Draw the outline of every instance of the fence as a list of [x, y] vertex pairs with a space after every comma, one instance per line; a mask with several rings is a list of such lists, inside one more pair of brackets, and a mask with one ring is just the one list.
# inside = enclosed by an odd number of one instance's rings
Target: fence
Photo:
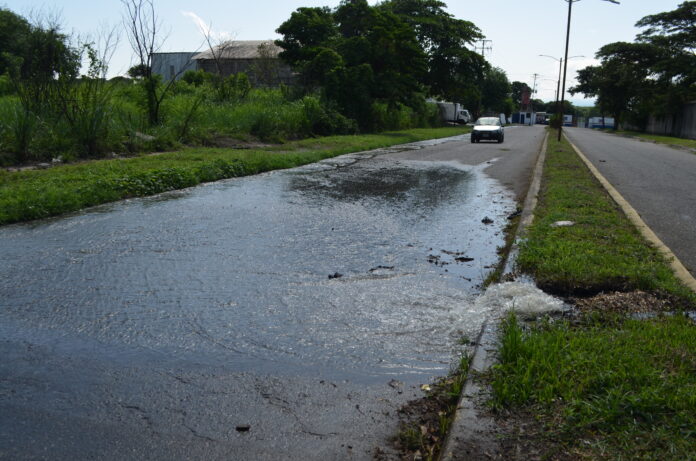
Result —
[[[696, 139], [696, 101], [684, 105], [680, 113], [675, 116], [666, 116], [662, 117], [650, 116], [644, 132], [652, 134], [673, 136], [691, 139]], [[623, 125], [628, 129], [636, 129], [636, 127], [627, 123]]]

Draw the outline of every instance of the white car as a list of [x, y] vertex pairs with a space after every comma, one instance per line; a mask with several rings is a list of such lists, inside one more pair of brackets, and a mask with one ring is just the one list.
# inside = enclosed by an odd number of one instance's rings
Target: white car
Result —
[[471, 133], [471, 142], [474, 143], [479, 142], [482, 140], [497, 140], [498, 144], [504, 142], [504, 129], [499, 118], [497, 117], [483, 117], [478, 119], [475, 123]]

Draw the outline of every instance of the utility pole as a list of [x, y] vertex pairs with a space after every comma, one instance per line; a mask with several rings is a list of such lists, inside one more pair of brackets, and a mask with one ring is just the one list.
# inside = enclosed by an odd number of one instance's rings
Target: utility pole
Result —
[[531, 100], [530, 98], [532, 113], [536, 112], [535, 111], [534, 104], [534, 97], [536, 93], [536, 89], [537, 79], [540, 75], [534, 72], [533, 76], [534, 80], [532, 89]]
[[[485, 55], [486, 51], [492, 51], [492, 46], [486, 44], [492, 43], [492, 40], [482, 39], [480, 48], [482, 57], [485, 58]], [[476, 46], [476, 50], [480, 49]]]
[[[577, 2], [581, 0], [565, 0], [568, 4], [568, 14], [565, 47], [565, 52], [563, 64], [563, 75], [561, 93], [561, 99], [558, 110], [559, 110], [558, 115], [560, 119], [558, 130], [558, 141], [561, 141], [563, 122], [563, 107], [565, 104], [565, 94], [567, 71], [568, 52], [571, 24], [572, 6], [574, 2]], [[615, 4], [620, 4], [619, 0], [603, 0]]]

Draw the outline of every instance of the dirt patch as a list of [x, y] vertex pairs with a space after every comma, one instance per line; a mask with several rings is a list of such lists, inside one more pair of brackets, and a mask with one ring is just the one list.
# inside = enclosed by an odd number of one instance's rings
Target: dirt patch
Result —
[[412, 461], [437, 459], [443, 444], [459, 398], [459, 393], [466, 378], [466, 372], [461, 371], [440, 379], [430, 385], [421, 386], [426, 395], [420, 398], [409, 402], [399, 409], [400, 431], [392, 440], [392, 446], [398, 453], [397, 457], [387, 454], [386, 450], [376, 449], [374, 459], [379, 461], [396, 460], [407, 460]]
[[247, 149], [265, 149], [273, 146], [273, 144], [264, 143], [257, 141], [247, 141], [223, 136], [219, 136], [209, 140], [206, 144], [210, 147], [238, 149], [244, 150]]
[[490, 414], [494, 417], [499, 430], [499, 452], [484, 459], [514, 461], [575, 461], [588, 458], [584, 457], [577, 449], [566, 446], [559, 438], [555, 437], [549, 427], [554, 427], [554, 421], [540, 421], [537, 413], [532, 409], [523, 409], [512, 411], [502, 411]]
[[627, 314], [638, 313], [665, 312], [674, 310], [679, 307], [679, 302], [671, 296], [660, 296], [650, 293], [642, 291], [634, 291], [630, 292], [622, 292], [602, 293], [589, 298], [572, 298], [571, 301], [581, 313], [598, 312], [604, 312], [623, 313]]

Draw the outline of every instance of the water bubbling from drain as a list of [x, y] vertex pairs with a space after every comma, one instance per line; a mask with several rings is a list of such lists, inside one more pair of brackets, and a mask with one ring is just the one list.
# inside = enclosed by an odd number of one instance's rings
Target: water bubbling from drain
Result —
[[540, 315], [564, 311], [568, 308], [561, 300], [545, 293], [531, 283], [514, 281], [491, 285], [474, 303], [472, 310], [485, 315], [490, 319], [499, 317], [512, 310], [523, 317], [536, 317]]

